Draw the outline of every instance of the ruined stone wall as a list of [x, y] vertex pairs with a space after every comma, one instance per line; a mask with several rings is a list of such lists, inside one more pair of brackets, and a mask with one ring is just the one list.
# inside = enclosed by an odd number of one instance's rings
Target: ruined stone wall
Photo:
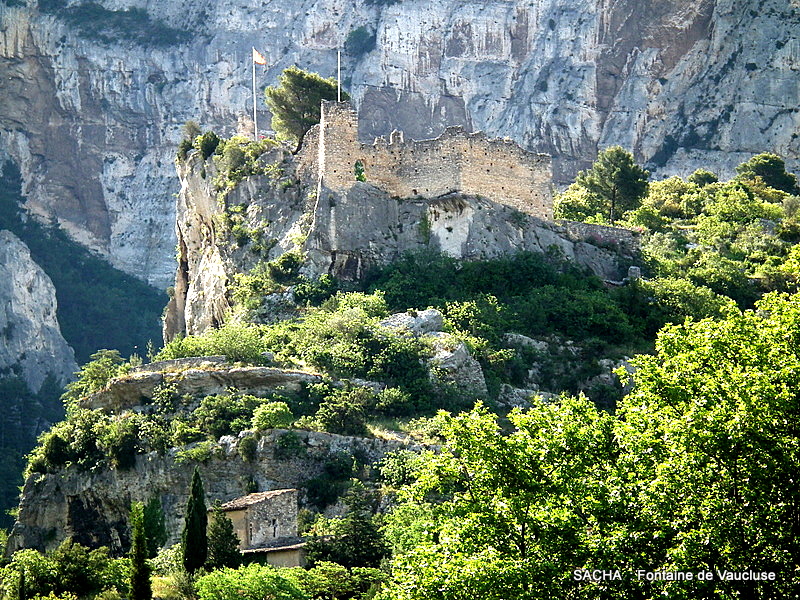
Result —
[[373, 145], [358, 142], [358, 117], [348, 103], [323, 102], [319, 130], [314, 130], [306, 141], [301, 162], [308, 163], [313, 155], [311, 146], [316, 139], [320, 151], [315, 159], [324, 186], [335, 191], [346, 191], [356, 182], [355, 166], [358, 161], [362, 163], [367, 182], [376, 185], [391, 195], [402, 197], [434, 197], [456, 191], [479, 195], [544, 219], [552, 219], [551, 166], [550, 156], [529, 153], [510, 141], [488, 139], [483, 133], [467, 133], [459, 128], [449, 128], [437, 139], [404, 142], [400, 133], [394, 133], [389, 140], [378, 138]]

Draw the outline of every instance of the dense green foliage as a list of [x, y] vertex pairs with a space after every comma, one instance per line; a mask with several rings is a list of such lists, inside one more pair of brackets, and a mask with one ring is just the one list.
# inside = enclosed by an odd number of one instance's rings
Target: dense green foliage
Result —
[[181, 537], [182, 561], [184, 569], [191, 574], [202, 568], [208, 558], [208, 545], [207, 530], [208, 520], [203, 485], [199, 470], [195, 467], [191, 483], [190, 493], [186, 508], [184, 520], [184, 526]]
[[388, 553], [388, 549], [373, 515], [375, 508], [362, 484], [356, 484], [343, 496], [342, 501], [348, 509], [342, 517], [330, 520], [326, 524], [327, 537], [315, 537], [307, 542], [306, 558], [312, 565], [321, 562], [333, 562], [348, 568], [359, 567], [378, 567], [383, 559]]
[[143, 524], [147, 547], [147, 558], [154, 558], [167, 541], [168, 537], [165, 524], [165, 517], [160, 498], [154, 495], [144, 506], [143, 513]]
[[130, 518], [131, 536], [131, 548], [129, 553], [130, 565], [130, 600], [152, 600], [150, 569], [147, 559], [148, 552], [144, 521], [144, 504], [135, 501], [131, 508]]
[[266, 598], [277, 600], [307, 600], [308, 596], [292, 581], [288, 578], [283, 576], [283, 572], [276, 569], [253, 564], [237, 569], [227, 568], [210, 573], [199, 578], [197, 582], [197, 600], [262, 600]]
[[[279, 79], [279, 86], [268, 87], [265, 92], [267, 104], [272, 114], [272, 128], [280, 139], [289, 140], [299, 145], [305, 133], [314, 125], [320, 122], [320, 108], [322, 100], [337, 100], [337, 83], [335, 79], [325, 79], [317, 74], [304, 71], [294, 65], [284, 70]], [[342, 101], [349, 100], [349, 95], [342, 91]]]
[[69, 593], [81, 598], [92, 599], [105, 592], [114, 591], [123, 594], [128, 593], [129, 559], [111, 559], [106, 548], [90, 550], [67, 539], [54, 551], [47, 555], [31, 549], [17, 551], [9, 563], [0, 570], [0, 597], [17, 600], [21, 573], [24, 573], [25, 590], [28, 598], [48, 597], [52, 594], [58, 597], [65, 597]]
[[61, 390], [57, 383], [50, 377], [45, 381], [38, 393], [31, 393], [23, 379], [12, 372], [0, 377], [0, 405], [3, 409], [0, 419], [0, 528], [10, 528], [14, 521], [6, 512], [17, 505], [19, 488], [23, 483], [24, 457], [35, 445], [38, 433], [51, 424], [61, 420], [65, 414], [59, 398]]
[[[800, 402], [800, 296], [772, 295], [759, 302], [757, 311], [732, 312], [723, 320], [706, 320], [669, 327], [659, 335], [656, 355], [638, 357], [634, 392], [622, 401], [617, 417], [600, 412], [587, 400], [567, 398], [509, 414], [510, 431], [503, 431], [495, 416], [481, 406], [467, 414], [441, 417], [446, 441], [440, 453], [427, 455], [414, 482], [405, 489], [386, 529], [394, 550], [393, 579], [381, 597], [394, 599], [463, 598], [467, 593], [486, 598], [636, 598], [661, 596], [673, 598], [787, 598], [800, 582], [796, 572], [800, 495], [794, 482], [800, 465], [797, 437]], [[714, 581], [653, 582], [636, 577], [636, 570], [713, 571]], [[573, 569], [621, 569], [622, 580], [578, 581]], [[775, 581], [729, 581], [719, 578], [720, 571], [776, 572]]]
[[[677, 177], [650, 183], [647, 193], [637, 206], [629, 206], [622, 217], [622, 225], [643, 231], [642, 248], [648, 276], [657, 287], [663, 279], [673, 281], [669, 285], [675, 289], [677, 279], [731, 298], [742, 308], [752, 306], [754, 301], [767, 290], [797, 290], [798, 271], [794, 266], [794, 249], [800, 239], [800, 199], [794, 175], [786, 172], [783, 160], [772, 154], [760, 154], [737, 167], [737, 179], [720, 183], [714, 173], [700, 170], [685, 180]], [[592, 191], [577, 181], [556, 200], [556, 215], [571, 219], [605, 222], [609, 218], [592, 205]], [[652, 334], [653, 326], [644, 329]]]
[[[375, 48], [376, 42], [376, 34], [370, 32], [365, 26], [361, 26], [349, 32], [345, 41], [345, 51], [351, 56], [358, 57], [369, 52]], [[363, 163], [362, 165], [362, 174], [363, 172]]]
[[47, 274], [55, 285], [58, 307], [57, 316], [62, 335], [74, 350], [79, 363], [85, 362], [98, 348], [115, 348], [125, 355], [142, 352], [149, 339], [156, 343], [161, 339], [160, 316], [167, 299], [165, 295], [130, 275], [124, 274], [70, 238], [61, 228], [51, 225], [44, 225], [35, 219], [23, 217], [20, 172], [12, 162], [5, 162], [0, 180], [0, 229], [8, 229], [20, 238], [29, 248], [33, 259]]

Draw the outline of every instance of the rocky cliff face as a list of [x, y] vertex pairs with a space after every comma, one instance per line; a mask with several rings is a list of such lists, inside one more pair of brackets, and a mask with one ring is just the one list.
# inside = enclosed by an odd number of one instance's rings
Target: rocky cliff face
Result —
[[[344, 60], [345, 82], [357, 103], [366, 137], [402, 128], [408, 138], [429, 138], [453, 123], [514, 139], [529, 149], [553, 154], [556, 180], [563, 184], [592, 159], [598, 148], [620, 142], [660, 174], [687, 174], [700, 165], [729, 174], [733, 166], [753, 153], [770, 150], [787, 157], [791, 169], [799, 165], [800, 43], [794, 33], [800, 25], [800, 5], [794, 0], [564, 0], [440, 2], [405, 0], [389, 5], [363, 0], [298, 0], [258, 3], [242, 0], [101, 0], [105, 12], [92, 20], [76, 1], [32, 0], [0, 4], [0, 92], [5, 100], [0, 113], [0, 147], [22, 167], [31, 212], [58, 219], [78, 239], [105, 254], [114, 265], [162, 287], [170, 281], [174, 243], [172, 194], [179, 188], [171, 166], [180, 126], [188, 118], [227, 134], [250, 123], [250, 47], [255, 45], [269, 57], [269, 71], [258, 73], [258, 87], [274, 83], [281, 70], [293, 63], [331, 76], [335, 71], [336, 51], [358, 27], [375, 36], [375, 43], [351, 44]], [[259, 123], [266, 126], [269, 117], [262, 106]]]
[[56, 305], [55, 290], [49, 278], [31, 258], [28, 249], [22, 241], [4, 229], [0, 234], [0, 371], [16, 370], [33, 392], [37, 392], [49, 374], [61, 383], [65, 383], [77, 369], [73, 352], [61, 335], [56, 316]]
[[[128, 470], [102, 469], [85, 472], [73, 467], [53, 474], [30, 476], [26, 482], [7, 554], [23, 548], [53, 549], [69, 535], [74, 541], [91, 547], [106, 546], [116, 553], [122, 552], [129, 544], [128, 520], [131, 501], [148, 501], [154, 496], [160, 499], [164, 511], [169, 545], [179, 541], [192, 473], [198, 462], [181, 460], [177, 448], [161, 456], [155, 453], [139, 456], [134, 467]], [[209, 506], [217, 500], [225, 502], [249, 493], [253, 486], [260, 490], [300, 488], [307, 480], [322, 474], [326, 460], [341, 452], [355, 455], [368, 462], [378, 461], [387, 453], [405, 447], [402, 442], [357, 438], [317, 432], [296, 431], [299, 444], [292, 456], [276, 457], [275, 440], [288, 432], [281, 430], [272, 430], [260, 439], [255, 456], [251, 461], [243, 460], [237, 451], [237, 439], [231, 436], [222, 438], [213, 457], [199, 465]]]
[[[429, 249], [467, 260], [496, 257], [520, 251], [545, 252], [553, 249], [604, 279], [622, 280], [637, 243], [633, 232], [608, 227], [548, 222], [480, 197], [454, 193], [431, 199], [393, 197], [367, 182], [357, 182], [348, 191], [339, 193], [320, 186], [284, 151], [276, 150], [259, 159], [275, 166], [270, 170], [283, 173], [278, 179], [267, 175], [247, 177], [220, 203], [211, 181], [218, 175], [213, 159], [203, 160], [199, 152], [193, 152], [179, 167], [181, 190], [178, 199], [177, 225], [179, 254], [175, 290], [165, 317], [165, 340], [181, 333], [196, 334], [222, 323], [231, 307], [231, 290], [236, 277], [262, 260], [272, 260], [291, 249], [301, 250], [306, 258], [304, 274], [313, 279], [327, 273], [345, 281], [359, 280], [371, 267], [387, 264], [406, 252]], [[238, 237], [233, 228], [250, 233], [248, 237]]]

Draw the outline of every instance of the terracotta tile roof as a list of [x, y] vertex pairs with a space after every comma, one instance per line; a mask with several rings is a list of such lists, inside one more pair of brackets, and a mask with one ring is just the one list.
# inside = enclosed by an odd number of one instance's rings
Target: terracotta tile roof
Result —
[[254, 493], [234, 499], [221, 505], [221, 509], [226, 512], [231, 511], [240, 510], [259, 503], [265, 500], [279, 496], [288, 493], [297, 492], [297, 489], [282, 489], [269, 491]]

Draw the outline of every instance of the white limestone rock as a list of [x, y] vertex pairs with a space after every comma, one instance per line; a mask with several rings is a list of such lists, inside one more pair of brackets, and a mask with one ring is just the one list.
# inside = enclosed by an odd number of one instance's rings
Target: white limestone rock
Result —
[[0, 370], [18, 369], [21, 376], [32, 391], [37, 392], [48, 375], [54, 376], [57, 381], [62, 384], [69, 380], [77, 369], [73, 351], [62, 336], [56, 317], [56, 305], [55, 289], [49, 277], [32, 259], [26, 245], [9, 231], [1, 230], [0, 235]]

